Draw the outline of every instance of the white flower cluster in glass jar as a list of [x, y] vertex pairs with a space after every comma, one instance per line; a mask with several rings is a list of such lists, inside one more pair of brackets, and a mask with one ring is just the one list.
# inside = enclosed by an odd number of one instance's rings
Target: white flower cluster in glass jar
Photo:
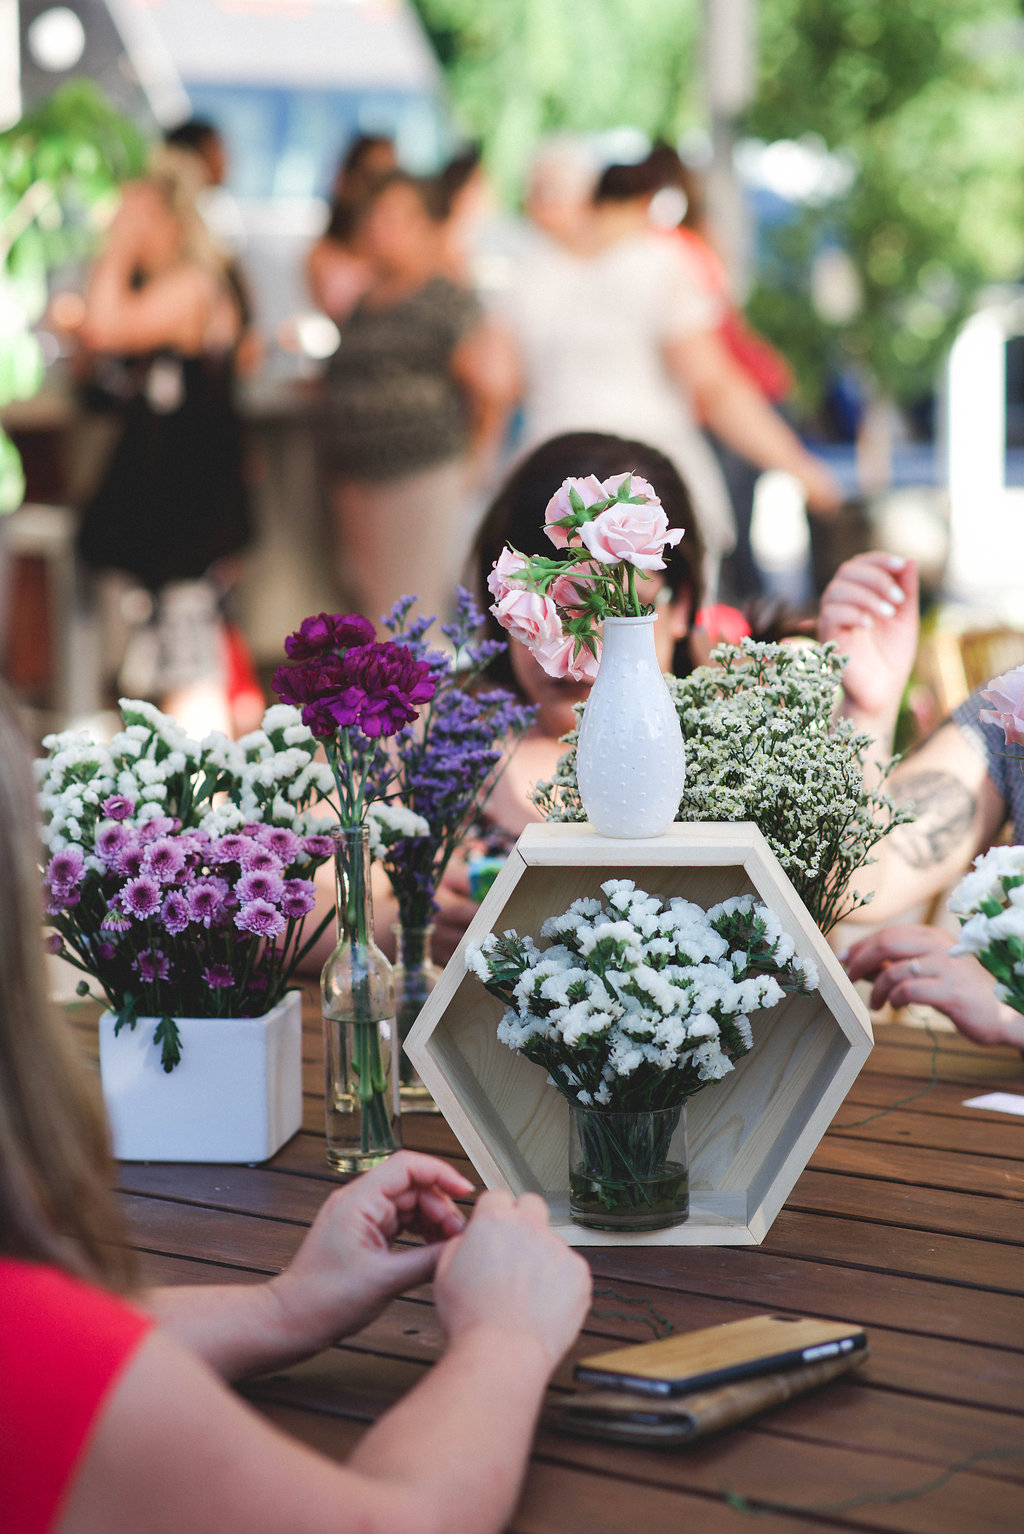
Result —
[[570, 1101], [627, 1112], [674, 1106], [707, 1084], [723, 1077], [754, 1044], [748, 1013], [776, 1005], [787, 992], [811, 993], [819, 982], [813, 961], [796, 956], [793, 941], [769, 909], [749, 895], [727, 899], [708, 910], [679, 897], [666, 902], [637, 888], [631, 880], [614, 879], [602, 884], [605, 903], [591, 897], [575, 901], [564, 914], [545, 920], [540, 932], [552, 945], [541, 951], [531, 936], [492, 933], [467, 950], [466, 965], [508, 1008], [498, 1027], [498, 1039], [546, 1069], [552, 1082]]
[[948, 909], [961, 920], [962, 926], [957, 943], [950, 951], [954, 954], [972, 954], [996, 979], [996, 998], [1024, 1014], [1024, 846], [997, 846], [977, 858], [971, 871], [960, 880], [949, 898]]

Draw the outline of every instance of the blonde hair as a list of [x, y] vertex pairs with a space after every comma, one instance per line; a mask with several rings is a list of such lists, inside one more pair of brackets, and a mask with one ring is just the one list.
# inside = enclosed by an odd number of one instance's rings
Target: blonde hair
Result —
[[37, 810], [27, 747], [10, 694], [0, 687], [0, 865], [5, 873], [0, 890], [0, 1255], [53, 1264], [77, 1276], [118, 1289], [131, 1287], [135, 1261], [123, 1238], [110, 1191], [110, 1166], [107, 1130], [96, 1079], [91, 1079], [68, 1025], [47, 999], [41, 941], [41, 884], [34, 831]]
[[208, 185], [206, 173], [199, 155], [192, 150], [172, 145], [158, 145], [150, 154], [146, 179], [153, 185], [181, 230], [181, 250], [184, 257], [223, 277], [229, 263], [227, 255], [216, 243], [199, 209], [199, 197]]

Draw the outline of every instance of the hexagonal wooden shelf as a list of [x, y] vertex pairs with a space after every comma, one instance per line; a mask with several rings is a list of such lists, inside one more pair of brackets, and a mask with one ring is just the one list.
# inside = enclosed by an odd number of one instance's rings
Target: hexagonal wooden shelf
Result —
[[[677, 823], [662, 837], [627, 842], [600, 837], [584, 824], [539, 824], [527, 828], [492, 886], [407, 1040], [408, 1054], [487, 1187], [540, 1192], [548, 1201], [555, 1227], [571, 1245], [750, 1244], [762, 1241], [868, 1056], [873, 1042], [867, 1011], [756, 825], [746, 823]], [[587, 1229], [570, 1222], [567, 1197], [568, 1108], [541, 1068], [499, 1043], [495, 1032], [504, 1008], [464, 966], [465, 947], [493, 930], [538, 934], [542, 921], [582, 896], [599, 896], [601, 882], [614, 877], [632, 877], [639, 887], [664, 899], [679, 895], [707, 907], [727, 897], [752, 892], [773, 910], [795, 941], [798, 954], [813, 959], [820, 973], [820, 988], [810, 996], [788, 996], [776, 1008], [753, 1015], [754, 1047], [725, 1079], [701, 1090], [688, 1103], [691, 1214], [685, 1223], [668, 1229], [628, 1235]]]

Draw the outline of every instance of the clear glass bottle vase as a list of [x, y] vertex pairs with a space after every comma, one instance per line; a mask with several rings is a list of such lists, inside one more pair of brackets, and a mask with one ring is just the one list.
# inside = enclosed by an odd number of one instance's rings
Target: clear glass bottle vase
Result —
[[326, 1148], [328, 1165], [341, 1172], [359, 1172], [378, 1163], [401, 1145], [397, 1034], [392, 967], [374, 941], [368, 829], [364, 826], [333, 828], [339, 941], [324, 965], [321, 978], [325, 1076]]
[[686, 1124], [686, 1101], [667, 1108], [619, 1112], [570, 1102], [569, 1169], [569, 1214], [576, 1223], [597, 1229], [638, 1231], [662, 1228], [683, 1222], [689, 1213], [689, 1181]]
[[420, 1079], [404, 1048], [404, 1043], [415, 1021], [443, 972], [433, 963], [431, 953], [432, 924], [407, 926], [397, 922], [393, 929], [396, 941], [396, 957], [394, 969], [395, 1006], [399, 1038], [403, 1046], [400, 1061], [400, 1098], [403, 1111], [436, 1111], [430, 1092]]

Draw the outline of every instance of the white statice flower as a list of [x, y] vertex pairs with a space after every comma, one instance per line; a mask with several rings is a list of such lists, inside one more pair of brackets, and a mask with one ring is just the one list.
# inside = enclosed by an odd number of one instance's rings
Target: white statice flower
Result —
[[207, 833], [210, 837], [215, 838], [240, 830], [246, 822], [246, 818], [240, 806], [229, 801], [220, 804], [208, 811], [199, 821], [199, 828]]
[[964, 918], [977, 911], [983, 901], [994, 900], [1003, 903], [1007, 897], [1002, 885], [1002, 879], [1024, 877], [1024, 846], [998, 846], [975, 858], [971, 871], [958, 882], [948, 900], [947, 908], [953, 914]]
[[466, 949], [464, 962], [468, 971], [477, 976], [482, 982], [487, 983], [491, 977], [491, 971], [489, 963], [484, 951], [480, 944], [470, 943]]
[[708, 1082], [719, 1080], [734, 1069], [733, 1063], [715, 1042], [709, 1040], [701, 1044], [693, 1051], [692, 1060], [701, 1081]]
[[370, 853], [375, 856], [396, 841], [430, 835], [430, 829], [428, 821], [407, 807], [396, 802], [375, 801], [367, 810], [366, 820], [369, 830]]

